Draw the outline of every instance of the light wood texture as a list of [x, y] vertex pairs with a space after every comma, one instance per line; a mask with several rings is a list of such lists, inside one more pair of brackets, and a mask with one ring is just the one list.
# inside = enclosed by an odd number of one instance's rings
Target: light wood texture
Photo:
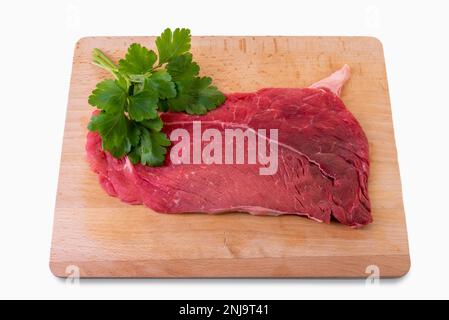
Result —
[[364, 228], [355, 230], [336, 223], [325, 225], [299, 216], [261, 217], [234, 213], [221, 215], [189, 214], [168, 215], [156, 213], [142, 206], [129, 205], [107, 195], [101, 188], [97, 180], [97, 175], [91, 172], [85, 159], [86, 126], [92, 109], [86, 101], [95, 84], [109, 74], [90, 63], [92, 49], [98, 47], [114, 58], [122, 57], [128, 45], [136, 41], [154, 48], [154, 37], [91, 37], [82, 39], [76, 44], [63, 146], [55, 214], [50, 266], [56, 276], [65, 277], [68, 265], [78, 265], [82, 277], [367, 277], [366, 268], [370, 265], [378, 265], [381, 277], [398, 277], [408, 272], [410, 264], [404, 212], [382, 45], [377, 39], [368, 37], [193, 37], [192, 51], [204, 74], [212, 77], [216, 85], [224, 92], [251, 91], [266, 87], [304, 87], [328, 75], [346, 63], [352, 68], [352, 77], [342, 91], [342, 99], [361, 124], [367, 135], [370, 145], [371, 171], [369, 185], [374, 223]]

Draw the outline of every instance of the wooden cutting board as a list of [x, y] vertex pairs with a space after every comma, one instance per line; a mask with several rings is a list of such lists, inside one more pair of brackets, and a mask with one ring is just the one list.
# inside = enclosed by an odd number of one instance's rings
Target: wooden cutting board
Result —
[[298, 216], [260, 217], [236, 213], [218, 215], [192, 214], [169, 215], [156, 213], [145, 207], [129, 205], [107, 195], [99, 185], [96, 174], [91, 172], [85, 159], [86, 126], [92, 109], [86, 101], [95, 84], [109, 75], [91, 63], [91, 49], [98, 47], [114, 58], [123, 57], [128, 45], [136, 41], [154, 49], [154, 37], [90, 37], [79, 40], [75, 49], [56, 204], [50, 266], [55, 276], [66, 277], [77, 267], [82, 277], [367, 277], [370, 273], [379, 271], [381, 277], [399, 277], [408, 272], [410, 263], [401, 188], [382, 45], [377, 39], [368, 37], [193, 37], [192, 52], [204, 75], [210, 75], [223, 92], [252, 91], [266, 87], [304, 87], [328, 75], [346, 63], [352, 68], [352, 77], [342, 91], [342, 99], [361, 124], [369, 139], [371, 167], [369, 186], [374, 223], [361, 229], [352, 229], [337, 223], [323, 224]]

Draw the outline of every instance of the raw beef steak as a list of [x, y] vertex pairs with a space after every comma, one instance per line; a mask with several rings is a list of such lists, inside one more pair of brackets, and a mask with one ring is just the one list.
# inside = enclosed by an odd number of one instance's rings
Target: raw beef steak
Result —
[[166, 113], [162, 115], [164, 130], [169, 136], [174, 129], [183, 128], [192, 134], [194, 121], [201, 121], [202, 130], [214, 128], [222, 132], [227, 128], [278, 129], [278, 171], [272, 175], [261, 175], [259, 171], [260, 165], [248, 164], [173, 164], [168, 151], [165, 165], [160, 167], [133, 165], [127, 157], [116, 159], [101, 149], [101, 137], [96, 133], [89, 132], [86, 145], [87, 157], [92, 169], [98, 174], [100, 183], [107, 193], [131, 204], [143, 204], [160, 213], [174, 213], [201, 212], [205, 213], [246, 212], [257, 215], [271, 215], [294, 214], [308, 217], [317, 221], [329, 223], [332, 217], [341, 223], [353, 227], [363, 226], [372, 222], [367, 186], [369, 169], [368, 144], [365, 134], [357, 121], [339, 98], [340, 90], [349, 77], [349, 67], [345, 66], [339, 71], [307, 88], [266, 88], [253, 93], [228, 93], [226, 103], [203, 116], [193, 116], [181, 113]]

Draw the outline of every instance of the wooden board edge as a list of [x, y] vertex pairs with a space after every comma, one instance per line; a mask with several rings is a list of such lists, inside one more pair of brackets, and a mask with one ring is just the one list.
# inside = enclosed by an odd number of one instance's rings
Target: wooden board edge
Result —
[[[390, 255], [388, 256], [371, 256], [345, 257], [341, 256], [327, 257], [279, 258], [230, 259], [166, 260], [124, 261], [50, 261], [50, 269], [54, 276], [61, 278], [68, 278], [76, 267], [81, 278], [367, 278], [374, 268], [378, 267], [380, 278], [399, 278], [405, 276], [409, 271], [411, 265], [409, 255]], [[120, 273], [115, 272], [120, 269]]]

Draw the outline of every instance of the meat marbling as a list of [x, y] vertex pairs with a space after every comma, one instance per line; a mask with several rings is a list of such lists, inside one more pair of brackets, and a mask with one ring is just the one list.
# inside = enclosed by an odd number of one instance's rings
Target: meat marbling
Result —
[[230, 93], [223, 105], [203, 116], [194, 116], [181, 113], [165, 113], [161, 115], [164, 122], [164, 131], [169, 135], [175, 128], [183, 128], [191, 132], [193, 121], [201, 121], [202, 129], [215, 128], [223, 132], [225, 128], [237, 127], [259, 129], [278, 128], [278, 171], [273, 175], [259, 175], [259, 166], [252, 164], [172, 164], [168, 152], [165, 165], [158, 167], [133, 165], [127, 157], [117, 159], [101, 149], [101, 136], [93, 132], [88, 132], [86, 148], [88, 160], [93, 171], [97, 173], [102, 187], [109, 194], [131, 204], [143, 204], [159, 213], [177, 213], [200, 212], [204, 213], [245, 212], [257, 215], [271, 215], [294, 214], [308, 217], [317, 221], [329, 223], [332, 217], [341, 223], [353, 227], [359, 227], [372, 222], [368, 189], [369, 159], [367, 138], [356, 119], [346, 108], [339, 96], [342, 87], [349, 77], [349, 67], [345, 65], [341, 70], [307, 88], [266, 88], [253, 93]]

